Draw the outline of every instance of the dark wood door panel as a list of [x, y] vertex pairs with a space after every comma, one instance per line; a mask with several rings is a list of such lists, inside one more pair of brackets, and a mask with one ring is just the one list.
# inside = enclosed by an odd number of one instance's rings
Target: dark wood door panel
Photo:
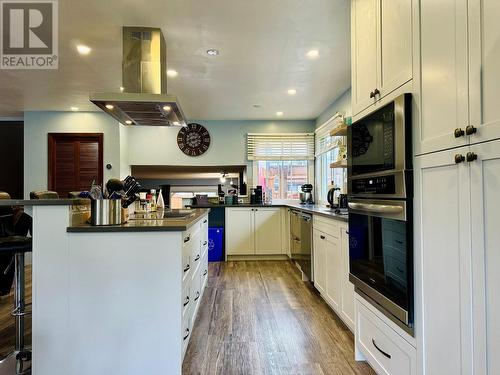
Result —
[[69, 192], [74, 191], [89, 190], [90, 186], [93, 181], [102, 185], [103, 181], [103, 135], [92, 133], [87, 134], [83, 133], [74, 134], [72, 133], [49, 133], [49, 158], [48, 189], [56, 191], [62, 196], [66, 196]]

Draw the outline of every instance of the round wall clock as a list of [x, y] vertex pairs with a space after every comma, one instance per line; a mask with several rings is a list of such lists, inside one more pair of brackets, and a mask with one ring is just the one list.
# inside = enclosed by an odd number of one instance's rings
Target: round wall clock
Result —
[[206, 128], [199, 124], [195, 123], [191, 123], [186, 126], [180, 129], [177, 138], [177, 143], [181, 151], [185, 154], [189, 156], [199, 156], [205, 153], [208, 149], [210, 145], [211, 141], [210, 135]]

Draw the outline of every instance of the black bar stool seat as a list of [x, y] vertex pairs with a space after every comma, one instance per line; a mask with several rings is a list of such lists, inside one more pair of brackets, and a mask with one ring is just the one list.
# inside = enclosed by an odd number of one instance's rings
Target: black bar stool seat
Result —
[[6, 253], [14, 255], [16, 253], [24, 253], [32, 251], [32, 238], [28, 237], [18, 236], [10, 236], [6, 237], [0, 237], [0, 254], [4, 254]]

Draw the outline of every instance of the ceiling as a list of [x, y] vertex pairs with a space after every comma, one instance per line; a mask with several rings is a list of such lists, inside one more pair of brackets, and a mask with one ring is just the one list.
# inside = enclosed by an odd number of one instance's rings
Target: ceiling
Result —
[[[187, 118], [214, 120], [277, 119], [276, 111], [284, 111], [283, 119], [314, 119], [350, 86], [350, 61], [349, 0], [232, 0], [142, 0], [59, 0], [59, 69], [54, 71], [46, 70], [0, 70], [0, 117], [15, 116], [30, 110], [47, 110], [68, 111], [72, 106], [86, 112], [99, 110], [88, 99], [89, 92], [118, 92], [121, 85], [121, 26], [161, 26], [167, 42], [167, 67], [180, 73], [176, 78], [168, 78], [168, 93], [177, 96]], [[80, 56], [76, 50], [78, 43], [87, 45], [93, 49], [88, 56]], [[312, 49], [319, 49], [319, 57], [310, 60], [305, 54]], [[206, 55], [206, 49], [217, 48], [221, 55], [214, 57]], [[291, 88], [298, 90], [296, 96], [289, 96], [286, 91]]]

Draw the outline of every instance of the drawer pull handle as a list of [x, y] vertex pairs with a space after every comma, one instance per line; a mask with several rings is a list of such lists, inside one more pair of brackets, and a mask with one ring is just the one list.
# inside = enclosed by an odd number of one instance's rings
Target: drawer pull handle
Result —
[[376, 343], [374, 338], [372, 338], [372, 343], [377, 350], [382, 354], [389, 359], [391, 359], [391, 355], [384, 351], [379, 348]]
[[204, 241], [203, 246], [205, 246], [209, 243], [207, 241]]
[[198, 291], [197, 290], [197, 295], [195, 299], [193, 300], [196, 301], [198, 300], [200, 296], [200, 292]]
[[207, 275], [208, 271], [206, 270], [205, 269], [203, 276]]
[[320, 237], [322, 240], [326, 239], [326, 237], [322, 235], [320, 235]]
[[187, 332], [185, 336], [183, 337], [183, 341], [184, 341], [189, 337], [190, 331], [188, 327], [186, 330], [186, 332]]
[[184, 239], [184, 243], [186, 243], [190, 241], [190, 236], [188, 236]]
[[189, 295], [188, 297], [187, 295], [186, 300], [183, 304], [184, 307], [188, 305], [190, 301]]
[[189, 272], [190, 267], [189, 263], [188, 266], [187, 264], [185, 269], [184, 267], [184, 272], [185, 274], [188, 270]]
[[194, 260], [197, 261], [200, 259], [200, 255], [198, 254]]
[[206, 218], [203, 222], [205, 225], [207, 223], [207, 219]]

